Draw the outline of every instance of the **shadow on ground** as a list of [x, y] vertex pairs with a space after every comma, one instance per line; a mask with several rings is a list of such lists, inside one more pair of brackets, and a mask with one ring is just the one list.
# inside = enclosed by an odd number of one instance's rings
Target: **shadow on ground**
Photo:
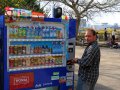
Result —
[[[98, 83], [97, 83], [94, 90], [114, 90], [106, 86], [102, 85]], [[74, 90], [76, 90], [76, 88], [78, 76], [77, 74], [74, 74]]]

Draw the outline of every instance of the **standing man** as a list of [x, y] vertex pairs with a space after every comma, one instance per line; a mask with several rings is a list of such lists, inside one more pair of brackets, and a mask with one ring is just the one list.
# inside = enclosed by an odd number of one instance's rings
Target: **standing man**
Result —
[[107, 31], [105, 27], [105, 29], [104, 36], [106, 42], [108, 40]]
[[79, 65], [78, 78], [77, 86], [77, 90], [94, 90], [94, 88], [99, 76], [99, 71], [100, 55], [100, 49], [98, 44], [96, 40], [96, 32], [92, 29], [88, 29], [85, 33], [85, 38], [88, 44], [85, 50], [81, 59], [76, 58], [71, 62], [76, 63], [80, 64]]
[[112, 32], [112, 41], [115, 42], [115, 33], [116, 29], [115, 28]]

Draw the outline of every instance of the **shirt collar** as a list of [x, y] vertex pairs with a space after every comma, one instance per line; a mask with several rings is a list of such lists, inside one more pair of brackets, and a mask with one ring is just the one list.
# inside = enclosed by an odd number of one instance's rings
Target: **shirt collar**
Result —
[[89, 46], [93, 44], [98, 42], [96, 41], [94, 41], [90, 43], [87, 45]]

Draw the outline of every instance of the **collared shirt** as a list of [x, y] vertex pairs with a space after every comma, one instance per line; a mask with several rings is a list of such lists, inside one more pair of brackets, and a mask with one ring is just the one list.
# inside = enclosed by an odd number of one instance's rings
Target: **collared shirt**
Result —
[[78, 60], [79, 67], [78, 76], [82, 78], [81, 79], [89, 84], [93, 84], [96, 83], [97, 80], [99, 75], [99, 70], [100, 56], [100, 50], [99, 46], [96, 41], [94, 42], [93, 42], [87, 46], [83, 54], [82, 58]]

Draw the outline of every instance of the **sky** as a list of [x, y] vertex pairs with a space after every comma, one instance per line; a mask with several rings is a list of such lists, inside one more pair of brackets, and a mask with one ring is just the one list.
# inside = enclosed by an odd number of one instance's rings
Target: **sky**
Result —
[[95, 16], [93, 20], [91, 21], [90, 22], [90, 23], [95, 24], [106, 23], [114, 25], [114, 23], [118, 23], [120, 26], [120, 13], [105, 13], [98, 16]]

